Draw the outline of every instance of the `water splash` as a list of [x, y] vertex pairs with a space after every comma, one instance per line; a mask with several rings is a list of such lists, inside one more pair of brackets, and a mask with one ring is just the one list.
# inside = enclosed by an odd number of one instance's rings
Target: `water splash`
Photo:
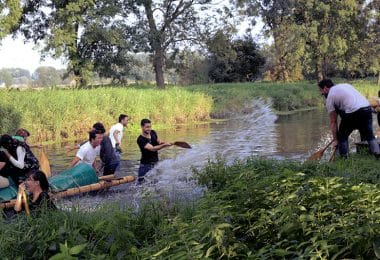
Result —
[[[92, 208], [107, 201], [122, 201], [137, 208], [142, 197], [147, 196], [165, 196], [172, 200], [198, 198], [203, 192], [202, 188], [197, 186], [192, 179], [192, 167], [199, 168], [205, 165], [209, 160], [213, 160], [218, 154], [229, 163], [237, 159], [243, 159], [252, 156], [263, 156], [273, 154], [277, 148], [275, 122], [277, 117], [272, 111], [269, 103], [262, 100], [254, 100], [251, 105], [251, 113], [244, 115], [237, 115], [232, 119], [222, 123], [217, 127], [212, 127], [211, 133], [192, 144], [193, 149], [183, 150], [173, 158], [161, 160], [153, 170], [148, 173], [144, 185], [140, 186], [133, 184], [122, 185], [114, 188], [113, 192], [109, 192], [103, 196], [97, 197], [82, 196], [79, 201], [75, 199], [64, 200], [63, 206], [70, 208], [73, 203], [79, 203], [82, 205], [91, 205]], [[138, 165], [134, 165], [135, 172]]]

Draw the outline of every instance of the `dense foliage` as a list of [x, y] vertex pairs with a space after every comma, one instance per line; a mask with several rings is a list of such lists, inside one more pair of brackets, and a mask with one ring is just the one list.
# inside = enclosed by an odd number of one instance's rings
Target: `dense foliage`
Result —
[[86, 139], [87, 132], [93, 123], [100, 121], [108, 128], [116, 122], [120, 113], [126, 113], [132, 118], [128, 130], [139, 131], [139, 121], [143, 118], [150, 118], [154, 123], [156, 128], [165, 127], [172, 127], [176, 124], [208, 121], [211, 110], [213, 100], [203, 93], [187, 91], [178, 87], [174, 87], [164, 91], [160, 91], [152, 87], [142, 88], [101, 88], [81, 90], [47, 89], [39, 91], [35, 90], [20, 91], [12, 90], [6, 90], [0, 91], [1, 102], [0, 107], [0, 113], [1, 133], [11, 133], [20, 126], [28, 129], [31, 133], [31, 139], [35, 141], [62, 141], [66, 138], [73, 139]]
[[335, 1], [303, 0], [264, 1], [254, 0], [234, 0], [238, 7], [254, 21], [260, 16], [265, 26], [264, 30], [267, 36], [271, 36], [273, 40], [268, 57], [270, 63], [266, 76], [273, 80], [295, 81], [305, 77], [318, 78], [335, 76], [356, 77], [365, 77], [371, 75], [378, 75], [380, 80], [380, 69], [378, 59], [372, 57], [379, 57], [380, 53], [379, 42], [375, 40], [380, 36], [378, 28], [380, 23], [379, 8], [379, 1]]
[[51, 212], [42, 215], [38, 218], [26, 219], [21, 215], [16, 220], [0, 222], [0, 252], [2, 258], [13, 259], [19, 257], [44, 259], [53, 256], [57, 259], [68, 259], [72, 257], [99, 259], [130, 258], [188, 259], [201, 258], [254, 258], [306, 258], [314, 259], [327, 258], [331, 259], [354, 258], [372, 259], [380, 256], [379, 238], [380, 234], [379, 209], [380, 202], [378, 161], [366, 155], [358, 155], [345, 160], [339, 160], [333, 163], [307, 163], [267, 160], [254, 158], [227, 166], [221, 159], [209, 163], [204, 169], [193, 172], [198, 183], [207, 187], [206, 195], [197, 202], [174, 202], [163, 198], [155, 203], [146, 197], [139, 210], [129, 210], [121, 209], [117, 206], [103, 208], [89, 214], [74, 209], [70, 212]]
[[219, 83], [224, 82], [239, 82], [254, 81], [259, 76], [260, 70], [265, 63], [265, 59], [260, 52], [258, 46], [251, 38], [247, 37], [243, 39], [231, 40], [221, 31], [209, 40], [208, 47], [210, 54], [208, 58], [204, 61], [208, 64], [208, 69], [209, 79], [213, 82]]
[[[350, 78], [377, 76], [380, 83], [379, 44], [378, 40], [380, 35], [378, 28], [380, 24], [379, 1], [375, 0], [363, 1], [340, 1], [298, 0], [265, 1], [257, 0], [234, 0], [221, 2], [209, 0], [158, 0], [40, 1], [31, 0], [21, 1], [9, 0], [0, 5], [0, 38], [21, 32], [25, 39], [45, 43], [41, 56], [65, 57], [68, 62], [68, 71], [74, 75], [78, 84], [86, 85], [91, 81], [93, 72], [103, 77], [110, 78], [117, 82], [125, 83], [127, 78], [133, 76], [133, 67], [138, 63], [130, 54], [141, 52], [150, 55], [150, 69], [155, 72], [156, 85], [163, 89], [169, 77], [170, 60], [177, 59], [177, 69], [183, 67], [188, 68], [189, 64], [182, 65], [178, 58], [185, 52], [200, 53], [206, 63], [211, 55], [211, 80], [219, 82], [242, 81], [243, 74], [250, 79], [256, 78], [257, 68], [261, 67], [260, 56], [265, 56], [266, 61], [265, 72], [259, 76], [269, 80], [293, 81], [336, 76]], [[228, 34], [232, 39], [243, 41], [242, 28], [246, 28], [246, 38], [254, 42], [252, 50], [244, 49], [245, 54], [254, 52], [253, 58], [233, 59], [230, 51], [242, 52], [242, 48], [226, 44], [218, 46], [219, 55], [210, 47], [210, 43], [216, 43], [220, 32]], [[256, 25], [260, 20], [264, 25], [260, 36], [267, 41], [259, 46], [258, 42]], [[199, 64], [199, 59], [194, 59], [193, 65]], [[202, 83], [210, 82], [206, 77]]]

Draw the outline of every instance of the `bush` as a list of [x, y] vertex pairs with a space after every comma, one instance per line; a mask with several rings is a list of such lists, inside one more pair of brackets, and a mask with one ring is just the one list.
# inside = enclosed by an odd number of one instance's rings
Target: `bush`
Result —
[[202, 170], [196, 171], [194, 175], [199, 184], [208, 188], [203, 198], [195, 203], [187, 202], [176, 203], [163, 199], [153, 201], [147, 198], [143, 199], [139, 209], [121, 209], [117, 206], [101, 208], [90, 213], [74, 210], [70, 212], [51, 212], [32, 219], [20, 215], [18, 219], [8, 222], [0, 221], [0, 257], [7, 259], [46, 259], [53, 256], [57, 259], [88, 258], [95, 259], [135, 258], [140, 259], [202, 259], [206, 258], [217, 259], [226, 258], [247, 259], [281, 259], [285, 258], [322, 259], [352, 258], [371, 259], [379, 257], [380, 247], [380, 192], [379, 188], [380, 178], [377, 172], [380, 162], [368, 157], [358, 155], [345, 160], [338, 160], [333, 163], [304, 163], [288, 161], [278, 161], [253, 158], [228, 165], [220, 158], [210, 163]]

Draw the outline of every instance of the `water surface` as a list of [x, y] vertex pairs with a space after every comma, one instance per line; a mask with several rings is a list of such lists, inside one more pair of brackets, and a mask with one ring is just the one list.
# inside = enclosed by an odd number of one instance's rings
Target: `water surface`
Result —
[[[180, 126], [174, 130], [158, 131], [159, 139], [167, 141], [187, 141], [192, 145], [193, 149], [183, 149], [174, 146], [159, 152], [160, 161], [156, 167], [147, 174], [146, 183], [139, 187], [134, 183], [117, 186], [104, 193], [93, 196], [86, 195], [65, 199], [60, 202], [61, 207], [71, 207], [75, 205], [86, 208], [93, 208], [108, 202], [118, 201], [125, 204], [137, 207], [142, 197], [146, 196], [155, 197], [166, 197], [171, 200], [184, 199], [195, 199], [202, 194], [202, 188], [197, 186], [192, 179], [192, 167], [200, 168], [218, 155], [230, 163], [237, 159], [241, 160], [251, 156], [259, 156], [280, 159], [289, 159], [304, 160], [313, 152], [327, 144], [331, 137], [328, 125], [328, 117], [325, 110], [308, 111], [284, 116], [276, 116], [271, 110], [269, 105], [260, 100], [252, 103], [253, 108], [251, 113], [246, 115], [239, 115], [229, 120], [215, 123], [187, 126]], [[121, 169], [117, 172], [117, 176], [137, 175], [140, 153], [136, 142], [137, 136], [131, 136], [126, 133], [121, 146], [123, 149]], [[66, 154], [64, 148], [60, 145], [53, 145], [48, 148], [49, 157], [54, 172], [60, 172], [69, 165], [75, 153]], [[358, 137], [356, 133], [351, 141]]]

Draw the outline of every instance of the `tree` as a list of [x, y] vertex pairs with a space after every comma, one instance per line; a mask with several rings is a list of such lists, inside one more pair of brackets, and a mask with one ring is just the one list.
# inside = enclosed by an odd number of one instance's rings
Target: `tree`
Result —
[[22, 13], [22, 10], [21, 1], [17, 0], [1, 0], [0, 3], [0, 39], [8, 35], [18, 23], [20, 17]]
[[6, 87], [10, 87], [12, 85], [13, 81], [13, 79], [10, 69], [1, 69], [0, 72], [0, 80], [4, 83]]
[[141, 44], [140, 51], [146, 50], [152, 54], [152, 60], [156, 78], [156, 83], [159, 88], [164, 88], [165, 81], [164, 78], [164, 69], [166, 53], [170, 47], [174, 51], [180, 43], [187, 42], [195, 42], [199, 41], [199, 36], [201, 32], [201, 20], [198, 11], [202, 8], [206, 8], [212, 0], [165, 0], [161, 1], [145, 0], [136, 0], [136, 4], [141, 8], [135, 9], [138, 11], [136, 14], [140, 22], [135, 26], [140, 29], [137, 29], [135, 36], [140, 39], [136, 40]]
[[209, 65], [205, 55], [198, 51], [194, 51], [184, 50], [178, 54], [175, 60], [172, 60], [172, 63], [170, 64], [170, 68], [175, 68], [175, 72], [177, 73], [179, 78], [178, 82], [183, 85], [207, 83], [209, 79], [208, 75], [209, 71]]
[[[272, 67], [270, 71], [271, 77], [284, 80], [291, 79], [299, 79], [303, 74], [313, 73], [315, 78], [321, 79], [330, 75], [334, 71], [339, 71], [351, 75], [365, 73], [369, 70], [378, 70], [378, 35], [378, 24], [379, 6], [379, 0], [365, 1], [366, 0], [355, 1], [307, 0], [281, 0], [277, 1], [267, 0], [235, 0], [236, 6], [245, 8], [247, 14], [255, 19], [260, 15], [266, 26], [265, 33], [273, 37], [273, 49], [271, 59]], [[368, 59], [369, 54], [373, 54], [374, 59]], [[367, 61], [363, 57], [367, 55]]]
[[233, 42], [233, 47], [236, 53], [236, 58], [234, 62], [233, 71], [233, 77], [234, 81], [252, 81], [256, 79], [259, 74], [261, 69], [265, 63], [265, 59], [259, 50], [259, 46], [255, 43], [251, 37], [246, 36], [242, 39], [238, 39]]
[[303, 0], [298, 0], [295, 6], [295, 15], [296, 21], [302, 31], [302, 35], [306, 40], [307, 51], [309, 54], [311, 65], [314, 69], [316, 76], [319, 80], [328, 76], [331, 66], [339, 70], [343, 70], [349, 67], [350, 59], [347, 58], [347, 54], [351, 51], [358, 51], [355, 47], [363, 40], [360, 36], [364, 25], [363, 21], [362, 8], [365, 1], [319, 1], [315, 0], [311, 1]]
[[293, 12], [296, 0], [283, 0], [273, 1], [267, 0], [263, 1], [259, 0], [236, 0], [235, 3], [245, 14], [253, 18], [253, 24], [259, 15], [265, 24], [264, 33], [267, 37], [273, 37], [273, 47], [269, 59], [271, 66], [266, 73], [269, 74], [272, 79], [276, 80], [289, 81], [302, 79], [302, 73], [301, 58], [305, 55], [304, 41], [297, 26], [294, 22], [293, 16]]
[[358, 77], [374, 76], [377, 74], [378, 78], [377, 82], [379, 86], [380, 84], [380, 32], [380, 1], [373, 0], [375, 1], [366, 1], [361, 8], [361, 15], [352, 26], [356, 26], [358, 33], [358, 40], [351, 42], [347, 52], [346, 53], [347, 65], [345, 69], [345, 74], [352, 77]]
[[81, 58], [92, 64], [93, 70], [97, 72], [100, 77], [111, 78], [114, 83], [120, 83], [122, 84], [127, 83], [127, 77], [132, 75], [132, 71], [133, 65], [137, 62], [130, 53], [131, 46], [126, 38], [128, 34], [128, 27], [121, 23], [115, 23], [109, 27], [105, 27], [100, 23], [93, 22], [82, 35], [79, 47], [82, 53]]
[[[43, 51], [43, 55], [50, 55], [56, 58], [60, 57], [64, 57], [69, 61], [68, 72], [73, 73], [78, 84], [82, 86], [86, 85], [92, 74], [94, 67], [94, 60], [99, 60], [103, 58], [96, 55], [104, 53], [98, 51], [100, 47], [105, 45], [100, 41], [106, 37], [104, 37], [98, 40], [88, 36], [93, 34], [108, 33], [117, 21], [116, 17], [122, 10], [120, 1], [114, 0], [105, 0], [97, 1], [91, 0], [65, 1], [57, 0], [50, 1], [46, 0], [27, 0], [24, 5], [22, 17], [19, 21], [19, 26], [12, 31], [15, 33], [20, 31], [26, 39], [31, 40], [35, 42], [44, 41], [46, 45]], [[110, 43], [106, 43], [111, 50], [113, 47]], [[97, 30], [102, 27], [105, 30]]]
[[46, 66], [40, 66], [42, 67], [38, 67], [34, 73], [33, 77], [35, 80], [35, 85], [40, 87], [55, 86], [59, 84], [61, 80], [59, 73], [54, 67]]
[[210, 54], [209, 59], [209, 78], [215, 82], [238, 82], [251, 81], [256, 78], [265, 62], [265, 58], [261, 54], [257, 45], [250, 36], [246, 36], [241, 39], [232, 40], [230, 36], [219, 30], [208, 42], [209, 50]]

